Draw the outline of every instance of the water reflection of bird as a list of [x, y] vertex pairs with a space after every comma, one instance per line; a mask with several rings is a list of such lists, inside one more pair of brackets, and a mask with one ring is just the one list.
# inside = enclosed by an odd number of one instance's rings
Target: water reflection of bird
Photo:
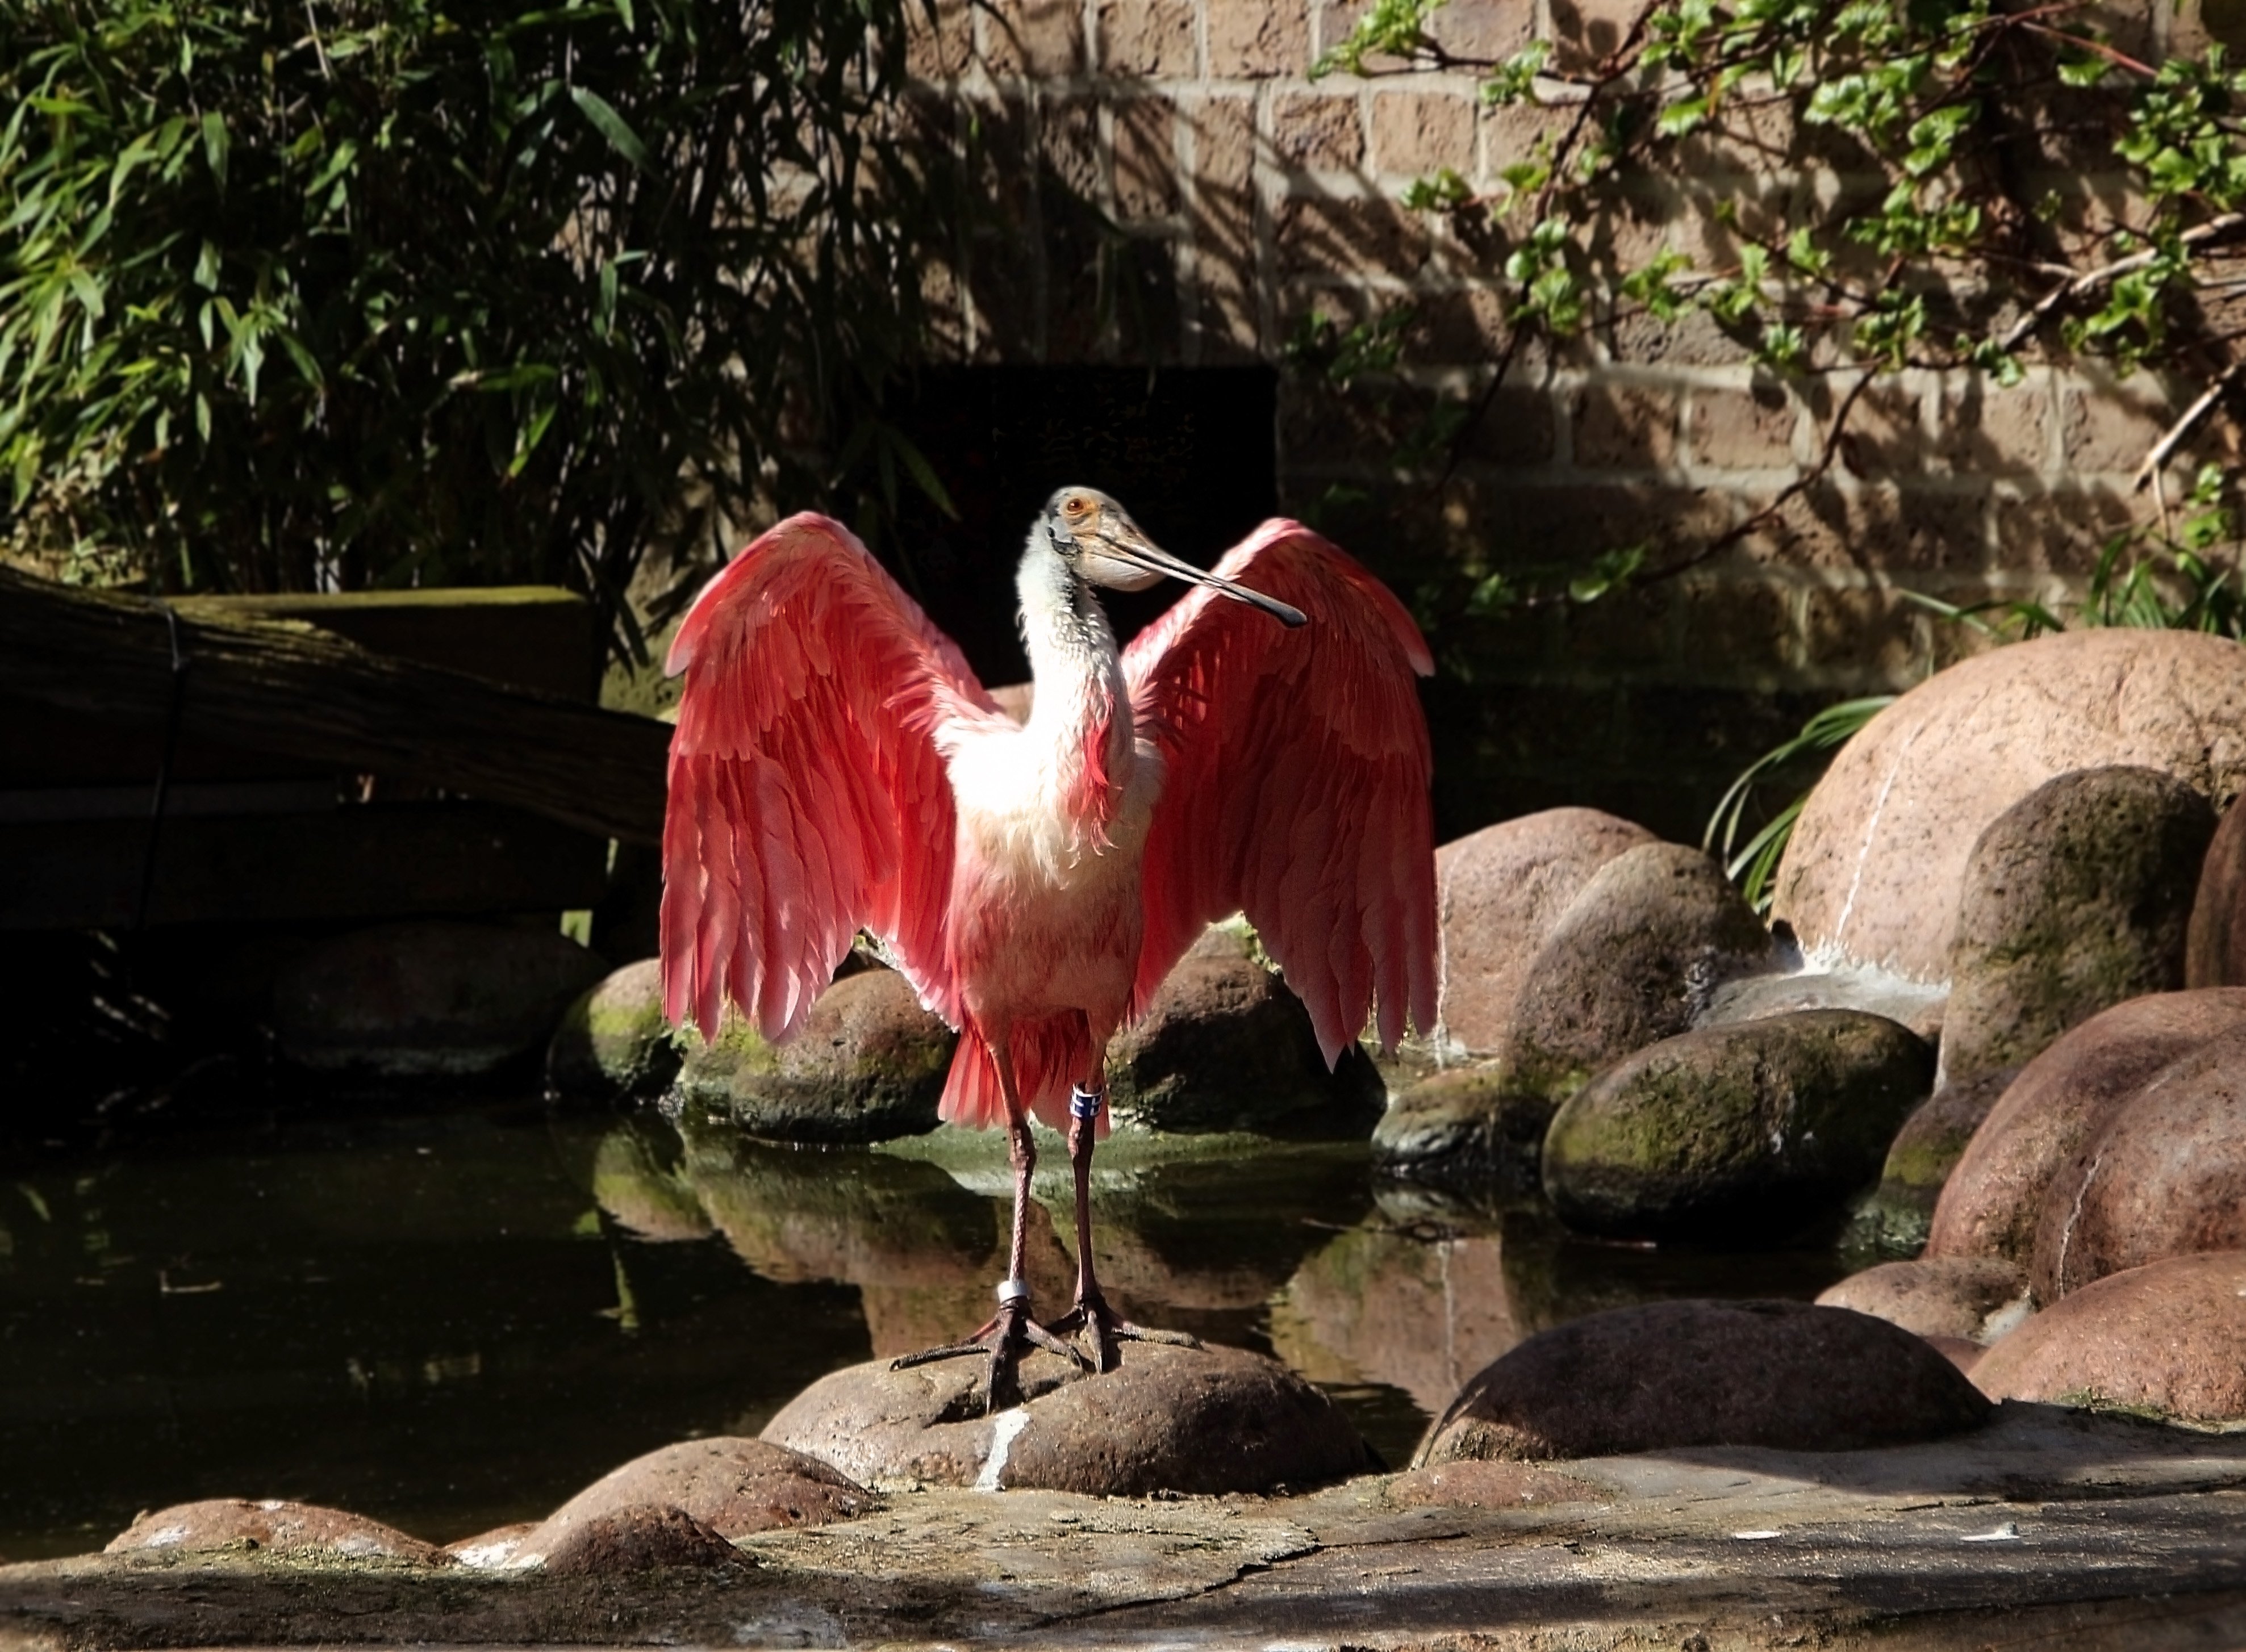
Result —
[[[1099, 1369], [1113, 1366], [1116, 1339], [1153, 1336], [1113, 1314], [1094, 1278], [1087, 1193], [1094, 1137], [1103, 1132], [1104, 1050], [1209, 921], [1242, 910], [1309, 1011], [1330, 1064], [1375, 1014], [1382, 1044], [1433, 1022], [1436, 976], [1428, 738], [1412, 678], [1432, 669], [1418, 629], [1391, 593], [1330, 542], [1293, 521], [1268, 522], [1206, 574], [1157, 548], [1113, 499], [1086, 487], [1057, 492], [1032, 525], [1017, 581], [1036, 692], [1026, 725], [1002, 713], [955, 647], [839, 523], [807, 513], [763, 534], [703, 591], [677, 632], [668, 669], [686, 674], [670, 768], [662, 938], [666, 1012], [713, 1037], [728, 999], [776, 1039], [795, 1030], [861, 927], [874, 933], [929, 1008], [963, 1032], [941, 1105], [947, 1120], [1009, 1127], [1016, 1198], [1009, 1270], [995, 1317], [966, 1342], [925, 1356], [987, 1351], [993, 1407], [1016, 1391], [1013, 1360], [1032, 1343], [1088, 1362], [1053, 1334], [1082, 1333]], [[1048, 1329], [1031, 1318], [1024, 1271], [1032, 1114], [1067, 1131], [1076, 1187], [1077, 1302]], [[1091, 588], [1142, 590], [1167, 574], [1196, 587], [1123, 650]]]

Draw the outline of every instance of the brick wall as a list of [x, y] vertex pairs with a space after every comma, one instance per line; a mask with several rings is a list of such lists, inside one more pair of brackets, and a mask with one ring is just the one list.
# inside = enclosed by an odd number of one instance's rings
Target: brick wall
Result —
[[[1661, 562], [1748, 518], [1816, 459], [1834, 408], [1824, 381], [1773, 379], [1702, 316], [1665, 328], [1644, 317], [1604, 325], [1556, 355], [1524, 351], [1445, 487], [1394, 472], [1394, 445], [1435, 399], [1472, 398], [1503, 344], [1503, 221], [1465, 226], [1398, 204], [1412, 178], [1447, 166], [1486, 191], [1566, 110], [1482, 107], [1471, 73], [1309, 78], [1358, 8], [1325, 0], [1010, 0], [976, 10], [949, 0], [913, 60], [929, 119], [975, 164], [990, 221], [963, 230], [956, 268], [941, 277], [953, 352], [964, 360], [1179, 365], [1276, 360], [1306, 315], [1360, 320], [1401, 302], [1414, 307], [1402, 373], [1343, 397], [1302, 371], [1283, 379], [1278, 439], [1282, 505], [1307, 513], [1338, 485], [1367, 493], [1367, 505], [1327, 515], [1339, 538], [1402, 587], [1463, 584], [1643, 541]], [[1447, 830], [1556, 801], [1596, 802], [1687, 836], [1737, 768], [1833, 698], [1908, 686], [1976, 640], [1898, 595], [1903, 587], [1965, 602], [1996, 595], [2058, 598], [2091, 567], [2103, 533], [2143, 507], [2130, 477], [2183, 403], [2183, 391], [2142, 376], [2122, 385], [2043, 366], [2011, 390], [1959, 374], [1912, 373], [1868, 395], [1834, 475], [1764, 530], [1678, 578], [1584, 606], [1562, 603], [1453, 629], [1452, 669], [1433, 690]], [[1819, 168], [1814, 149], [1784, 133], [1759, 150], [1710, 141], [1685, 189], [1616, 203], [1599, 243], [1629, 256], [1671, 243], [1713, 268], [1725, 258], [1718, 203], [1762, 214], [1845, 210], [1853, 180]], [[1461, 56], [1497, 58], [1544, 33], [1562, 61], [1587, 62], [1611, 44], [1633, 10], [1624, 0], [1456, 0], [1433, 15], [1439, 37]], [[2176, 471], [2236, 452], [2219, 423], [2178, 456]], [[2098, 184], [2055, 155], [2053, 180], [2088, 198]]]

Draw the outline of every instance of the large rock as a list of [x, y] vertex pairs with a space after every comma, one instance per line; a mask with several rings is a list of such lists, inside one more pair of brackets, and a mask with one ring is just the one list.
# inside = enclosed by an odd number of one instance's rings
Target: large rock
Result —
[[1502, 1057], [1513, 1084], [1523, 1091], [1564, 1098], [1616, 1060], [1689, 1028], [1702, 1001], [1723, 979], [1767, 967], [1774, 951], [1768, 934], [1712, 858], [1684, 846], [1652, 842], [1627, 850], [1599, 867], [1569, 905], [1530, 962], [1518, 994]]
[[2223, 814], [2202, 863], [2187, 939], [2184, 985], [2190, 988], [2246, 985], [2246, 812], [2235, 801]]
[[1501, 1063], [1487, 1063], [1439, 1071], [1409, 1086], [1394, 1098], [1372, 1133], [1371, 1159], [1376, 1171], [1437, 1184], [1470, 1188], [1502, 1197], [1532, 1194], [1537, 1190], [1541, 1144], [1555, 1107], [1548, 1097], [1521, 1093], [1511, 1084]]
[[1945, 1083], [1904, 1121], [1889, 1147], [1877, 1188], [1859, 1211], [1853, 1226], [1871, 1242], [1888, 1251], [1915, 1254], [1924, 1247], [1941, 1191], [1975, 1135], [2020, 1071], [2008, 1066], [1961, 1083]]
[[552, 928], [427, 920], [382, 925], [324, 940], [295, 958], [277, 975], [273, 991], [274, 1029], [284, 1054], [301, 1065], [322, 1071], [381, 1078], [464, 1077], [487, 1074], [542, 1047], [568, 1004], [606, 971], [602, 960]]
[[1785, 858], [1774, 907], [1812, 955], [1835, 955], [1932, 982], [1945, 976], [1971, 846], [1998, 815], [2051, 778], [2085, 767], [2133, 765], [2159, 769], [2222, 806], [2246, 786], [2246, 651], [2225, 639], [2181, 631], [2097, 629], [2058, 634], [1993, 650], [1948, 668], [1891, 705], [1845, 746], [1807, 799]]
[[2201, 867], [2215, 826], [2213, 812], [2202, 795], [2168, 774], [2143, 767], [2078, 770], [2049, 781], [2006, 810], [1981, 833], [1970, 855], [1949, 966], [1952, 989], [1943, 1023], [1943, 1065], [1945, 1077], [1957, 1080], [2019, 1064], [2091, 1016], [2125, 999], [2183, 987], [2186, 935]]
[[680, 1067], [681, 1054], [664, 1013], [660, 959], [650, 958], [626, 966], [610, 974], [569, 1004], [547, 1049], [547, 1078], [549, 1087], [560, 1095], [600, 1099], [657, 1094], [667, 1086]]
[[855, 1518], [877, 1506], [878, 1499], [827, 1462], [756, 1438], [714, 1437], [675, 1443], [624, 1464], [570, 1498], [522, 1538], [509, 1560], [514, 1565], [536, 1564], [573, 1542], [582, 1529], [639, 1508], [666, 1507], [678, 1511], [726, 1540], [761, 1531], [821, 1525]]
[[1609, 1310], [1548, 1330], [1520, 1345], [1475, 1377], [1428, 1432], [1414, 1467], [1460, 1458], [1530, 1460], [1591, 1457], [1712, 1445], [1753, 1445], [1786, 1450], [1848, 1451], [1930, 1440], [1980, 1425], [1990, 1404], [1942, 1355], [1902, 1328], [1856, 1312], [1789, 1302], [1680, 1301]]
[[744, 1558], [731, 1543], [706, 1525], [673, 1506], [637, 1504], [604, 1512], [579, 1523], [535, 1560], [545, 1572], [555, 1576], [602, 1577], [664, 1567], [688, 1567], [706, 1570], [741, 1566]]
[[1853, 1309], [1894, 1323], [1923, 1337], [1952, 1338], [1983, 1344], [1997, 1341], [2031, 1313], [2024, 1273], [2016, 1266], [2000, 1258], [1958, 1257], [1895, 1261], [1864, 1270], [1831, 1286], [1815, 1298], [1820, 1305]]
[[2199, 1423], [2246, 1421], [2246, 1253], [2235, 1250], [2174, 1257], [2106, 1276], [2034, 1315], [1986, 1353], [1973, 1369], [1973, 1380], [1990, 1397], [2104, 1404], [2148, 1411], [2169, 1417]]
[[800, 1032], [782, 1044], [767, 1042], [746, 1017], [730, 1012], [715, 1041], [688, 1054], [678, 1073], [676, 1090], [686, 1101], [730, 1116], [743, 1130], [765, 1139], [823, 1145], [859, 1144], [926, 1132], [934, 1127], [956, 1035], [921, 1006], [903, 977], [888, 969], [869, 969], [837, 980], [820, 996]]
[[2188, 1252], [2246, 1249], [2246, 1027], [2210, 1040], [2163, 1068], [2128, 1097], [2046, 1191], [2038, 1227], [2029, 1278], [2038, 1301], [2047, 1305], [2103, 1276]]
[[431, 1565], [446, 1563], [446, 1556], [433, 1546], [363, 1516], [340, 1510], [279, 1499], [214, 1499], [174, 1506], [141, 1516], [105, 1546], [104, 1553], [116, 1554], [145, 1552], [186, 1553], [223, 1550], [257, 1549], [332, 1559]]
[[1370, 1132], [1385, 1100], [1385, 1084], [1369, 1057], [1353, 1043], [1344, 1049], [1335, 1068], [1327, 1069], [1307, 1010], [1277, 976], [1248, 955], [1231, 931], [1213, 929], [1172, 971], [1157, 992], [1144, 1018], [1111, 1043], [1106, 1066], [1109, 1101], [1117, 1119], [1172, 1132], [1249, 1132], [1361, 1139]]
[[986, 1362], [977, 1356], [893, 1371], [882, 1362], [849, 1368], [820, 1379], [779, 1411], [764, 1431], [764, 1438], [822, 1458], [861, 1482], [879, 1487], [924, 1485], [1059, 1490], [1098, 1496], [1267, 1492], [1279, 1484], [1297, 1487], [1374, 1469], [1375, 1459], [1344, 1416], [1323, 1392], [1274, 1360], [1237, 1349], [1128, 1343], [1115, 1371], [1077, 1377], [1058, 1356], [1033, 1352], [1018, 1368], [1024, 1403], [990, 1417], [981, 1414]]
[[1625, 850], [1657, 840], [1654, 834], [1630, 822], [1593, 809], [1569, 807], [1548, 810], [1499, 823], [1445, 845], [1437, 853], [1437, 883], [1443, 963], [1439, 1021], [1445, 1037], [1473, 1052], [1494, 1052], [1505, 1048], [1515, 999], [1527, 977], [1529, 962], [1560, 916], [1597, 869]]
[[2024, 1066], [1970, 1140], [1937, 1200], [1926, 1247], [1928, 1256], [1999, 1255], [2027, 1267], [2047, 1187], [2127, 1097], [2161, 1068], [2212, 1037], [2246, 1023], [2246, 989], [2223, 989], [2148, 996], [2124, 1003], [2085, 1022]]
[[1542, 1159], [1542, 1186], [1563, 1220], [1586, 1232], [1634, 1238], [1779, 1242], [1841, 1205], [1875, 1177], [1895, 1132], [1931, 1084], [1934, 1052], [1906, 1028], [1881, 1017], [1845, 1010], [1813, 1010], [1683, 1034], [1621, 1061], [1561, 1106], [1547, 1134]]

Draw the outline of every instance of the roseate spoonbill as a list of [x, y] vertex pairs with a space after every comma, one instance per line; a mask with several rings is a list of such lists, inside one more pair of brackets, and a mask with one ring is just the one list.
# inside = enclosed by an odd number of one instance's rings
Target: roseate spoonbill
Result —
[[[661, 928], [665, 1012], [712, 1038], [729, 998], [776, 1040], [796, 1030], [861, 928], [873, 933], [929, 1008], [962, 1032], [940, 1108], [945, 1120], [1010, 1130], [1015, 1200], [1009, 1264], [995, 1317], [967, 1342], [900, 1362], [987, 1351], [993, 1410], [1016, 1391], [1013, 1360], [1031, 1343], [1111, 1370], [1119, 1338], [1158, 1336], [1120, 1319], [1100, 1295], [1090, 1237], [1089, 1168], [1103, 1117], [1105, 1050], [1209, 921], [1242, 910], [1309, 1011], [1330, 1065], [1374, 1013], [1383, 1045], [1435, 1019], [1436, 956], [1427, 734], [1412, 679], [1433, 669], [1419, 630], [1396, 598], [1343, 551], [1298, 522], [1269, 520], [1206, 573], [1156, 547], [1111, 497], [1081, 486], [1058, 490], [1032, 524], [1017, 579], [1035, 697], [1025, 726], [1002, 713], [953, 645], [844, 527], [812, 513], [791, 517], [759, 537], [700, 593], [671, 644], [666, 669], [686, 676], [670, 759]], [[1031, 1115], [1066, 1129], [1076, 1190], [1076, 1304], [1048, 1329], [1030, 1315], [1024, 1215], [1035, 1154]], [[1195, 587], [1123, 650], [1092, 587], [1141, 590], [1167, 574]], [[1054, 1332], [1087, 1337], [1089, 1362]]]

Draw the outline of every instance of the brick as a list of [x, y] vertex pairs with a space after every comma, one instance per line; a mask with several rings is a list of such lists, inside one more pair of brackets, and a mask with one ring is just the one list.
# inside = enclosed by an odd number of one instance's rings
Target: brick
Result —
[[1555, 144], [1572, 124], [1576, 110], [1526, 102], [1492, 106], [1480, 112], [1488, 182], [1494, 183], [1504, 168], [1535, 155], [1539, 144]]
[[1488, 361], [1502, 350], [1512, 330], [1506, 319], [1507, 296], [1501, 290], [1487, 288], [1471, 288], [1417, 296], [1414, 299], [1415, 317], [1406, 343], [1413, 361], [1423, 365], [1473, 364]]
[[1470, 179], [1475, 173], [1474, 135], [1475, 104], [1467, 96], [1412, 92], [1377, 92], [1372, 99], [1371, 133], [1376, 167], [1384, 173], [1426, 175], [1446, 167]]
[[1175, 211], [1179, 201], [1179, 168], [1176, 151], [1174, 108], [1166, 99], [1136, 99], [1118, 105], [1113, 115], [1115, 201], [1118, 211], [1126, 220], [1166, 216]]
[[1427, 259], [1428, 240], [1423, 225], [1393, 203], [1381, 198], [1337, 198], [1307, 195], [1290, 198], [1282, 204], [1276, 216], [1276, 236], [1280, 272], [1283, 275], [1330, 275], [1358, 280], [1370, 274], [1406, 278], [1418, 273]]
[[1924, 676], [1931, 656], [1923, 622], [1925, 613], [1891, 589], [1814, 588], [1806, 594], [1803, 621], [1804, 662], [1813, 670], [1841, 670], [1904, 687]]
[[1186, 105], [1182, 114], [1193, 143], [1194, 174], [1204, 194], [1213, 187], [1245, 193], [1251, 187], [1255, 156], [1255, 108], [1249, 98], [1212, 97]]
[[1358, 99], [1353, 94], [1331, 95], [1285, 92], [1272, 99], [1269, 141], [1273, 153], [1283, 164], [1301, 170], [1355, 170], [1364, 161], [1365, 147]]
[[1104, 155], [1099, 131], [1099, 105], [1088, 97], [1057, 100], [1044, 106], [1039, 125], [1039, 148], [1046, 170], [1062, 187], [1083, 201], [1096, 202], [1103, 196]]
[[1430, 16], [1427, 32], [1452, 56], [1474, 62], [1493, 63], [1508, 57], [1528, 46], [1534, 36], [1534, 6], [1524, 0], [1450, 0]]
[[1581, 563], [1602, 550], [1637, 544], [1649, 545], [1651, 565], [1703, 543], [1730, 525], [1730, 502], [1704, 491], [1654, 482], [1539, 485], [1521, 477], [1503, 479], [1488, 489], [1489, 506], [1475, 520], [1494, 566], [1516, 568]]
[[1638, 386], [1593, 384], [1579, 389], [1569, 404], [1574, 433], [1574, 461], [1578, 467], [1642, 469], [1665, 466], [1676, 459], [1677, 396], [1671, 391]]
[[1875, 382], [1857, 397], [1841, 438], [1838, 458], [1841, 465], [1858, 478], [1875, 479], [1909, 475], [1924, 470], [1931, 451], [1929, 435], [1923, 423], [1921, 400], [1916, 390], [1905, 383]]
[[2181, 411], [2184, 399], [2170, 394], [2151, 374], [2141, 374], [2120, 383], [2079, 383], [2068, 388], [2062, 422], [2064, 467], [2074, 472], [2134, 472]]
[[1555, 65], [1564, 71], [1577, 71], [1593, 69], [1620, 46], [1641, 5], [1641, 0], [1549, 0]]
[[1028, 163], [1029, 110], [1026, 102], [1019, 97], [961, 98], [958, 105], [961, 119], [975, 128], [976, 140], [970, 151], [970, 186], [991, 205], [1003, 226], [1012, 231], [1024, 231], [1034, 200], [1035, 168]]
[[1955, 490], [1888, 485], [1859, 488], [1848, 497], [1848, 513], [1856, 564], [1894, 574], [1929, 571], [1984, 572], [1990, 564], [1991, 500], [1984, 489]]
[[1467, 459], [1501, 466], [1533, 467], [1550, 463], [1555, 450], [1555, 412], [1550, 395], [1542, 391], [1508, 384], [1499, 391], [1480, 418], [1466, 435], [1463, 453]]
[[907, 73], [911, 78], [927, 81], [956, 79], [965, 72], [974, 58], [974, 22], [970, 0], [936, 0], [933, 19], [919, 6], [907, 10]]
[[1677, 643], [1683, 661], [1695, 670], [1728, 680], [1764, 680], [1797, 669], [1800, 638], [1793, 611], [1793, 592], [1758, 573], [1726, 577], [1689, 576], [1680, 593]]
[[1003, 5], [979, 11], [981, 56], [990, 74], [1002, 78], [1052, 78], [1080, 73], [1087, 65], [1080, 0], [1005, 0]]
[[1944, 385], [1938, 405], [1939, 427], [1933, 450], [1939, 468], [1963, 474], [2041, 474], [2052, 466], [2052, 399], [2049, 387], [2038, 377], [2011, 389], [2001, 388], [1984, 374], [1955, 377]]
[[1664, 323], [1641, 310], [1607, 320], [1598, 330], [1614, 358], [1640, 365], [1676, 364], [1698, 366], [1740, 365], [1755, 360], [1751, 344], [1728, 330], [1702, 309], [1687, 310], [1673, 323]]
[[[2083, 575], [2094, 569], [2106, 541], [2137, 520], [2139, 502], [2119, 486], [2071, 486], [2050, 489], [2031, 486], [2004, 489], [1994, 501], [1999, 566], [2008, 570]], [[2142, 507], [2149, 513], [2152, 502], [2147, 498]]]
[[1693, 462], [1719, 469], [1764, 470], [1788, 468], [1793, 462], [1792, 438], [1798, 415], [1797, 406], [1783, 385], [1765, 383], [1743, 391], [1706, 388], [1693, 391], [1690, 419]]
[[1099, 0], [1094, 22], [1101, 71], [1108, 75], [1147, 78], [1188, 78], [1199, 74], [1196, 10], [1191, 0]]
[[1207, 0], [1208, 73], [1212, 78], [1256, 78], [1303, 74], [1310, 63], [1309, 5], [1300, 0]]

